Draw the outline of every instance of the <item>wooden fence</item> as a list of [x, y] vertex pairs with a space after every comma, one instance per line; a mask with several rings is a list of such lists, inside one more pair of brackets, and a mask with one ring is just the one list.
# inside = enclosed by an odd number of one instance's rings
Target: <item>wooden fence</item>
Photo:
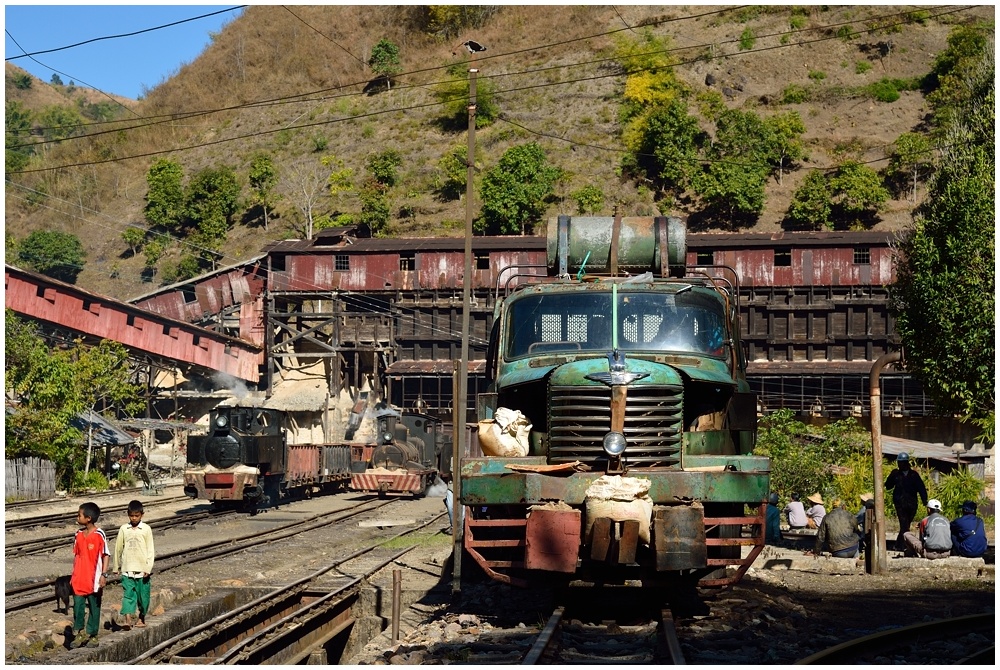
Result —
[[9, 501], [43, 499], [53, 497], [56, 489], [56, 477], [54, 464], [50, 461], [38, 458], [22, 458], [13, 460], [5, 460], [5, 500]]

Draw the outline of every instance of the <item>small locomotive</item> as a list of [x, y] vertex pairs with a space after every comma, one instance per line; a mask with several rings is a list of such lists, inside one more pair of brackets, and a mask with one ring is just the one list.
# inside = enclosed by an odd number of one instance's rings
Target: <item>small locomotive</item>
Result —
[[355, 491], [376, 493], [383, 497], [393, 494], [423, 496], [438, 474], [449, 470], [451, 444], [444, 432], [442, 421], [435, 417], [417, 412], [405, 411], [400, 413], [392, 409], [384, 408], [376, 413], [377, 433], [375, 444], [352, 444], [352, 468], [350, 488]]
[[386, 496], [392, 494], [422, 495], [450, 460], [451, 447], [440, 419], [416, 412], [400, 412], [382, 405], [376, 412], [376, 431], [372, 441], [316, 444], [288, 444], [283, 412], [274, 410], [242, 407], [218, 407], [210, 413], [210, 431], [205, 435], [193, 435], [188, 438], [184, 493], [191, 498], [207, 500], [218, 506], [241, 506], [252, 512], [292, 497], [340, 491], [347, 489]]
[[207, 435], [189, 436], [187, 450], [187, 463], [184, 474], [184, 493], [192, 498], [209, 500], [218, 505], [244, 506], [251, 511], [271, 505], [277, 506], [281, 500], [296, 495], [309, 496], [315, 492], [326, 492], [343, 489], [350, 479], [351, 465], [351, 448], [349, 444], [287, 444], [287, 433], [282, 421], [283, 413], [276, 410], [240, 407], [218, 407], [210, 413], [210, 429]]

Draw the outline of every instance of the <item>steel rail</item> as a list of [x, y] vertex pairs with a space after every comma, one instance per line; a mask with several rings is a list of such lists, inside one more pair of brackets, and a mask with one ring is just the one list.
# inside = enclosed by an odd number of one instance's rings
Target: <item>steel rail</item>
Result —
[[[258, 532], [229, 539], [221, 545], [217, 543], [163, 554], [158, 557], [156, 565], [156, 572], [162, 572], [193, 563], [263, 545], [347, 519], [362, 513], [380, 508], [395, 501], [381, 501], [373, 506], [342, 515], [343, 510], [316, 515], [287, 525], [262, 537]], [[36, 591], [40, 592], [55, 584], [55, 579], [14, 588], [5, 592], [5, 613], [19, 610], [49, 602], [53, 597], [51, 593], [11, 602], [10, 597]], [[107, 580], [106, 586], [116, 582], [120, 579], [116, 576]], [[364, 501], [349, 509], [355, 509], [366, 505], [371, 501]], [[335, 516], [329, 520], [324, 517]], [[222, 512], [225, 514], [237, 512]]]
[[673, 665], [685, 665], [686, 663], [677, 633], [672, 611], [668, 609], [662, 609], [660, 615], [660, 627], [664, 643], [668, 654]]
[[[13, 543], [5, 543], [5, 557], [13, 558], [50, 551], [71, 544], [73, 535], [41, 538]], [[237, 513], [232, 510], [185, 512], [174, 517], [147, 522], [153, 528], [159, 530], [190, 523], [208, 518], [217, 518]], [[118, 528], [104, 530], [109, 543], [113, 544], [117, 536]]]
[[828, 649], [818, 652], [798, 661], [796, 665], [847, 663], [852, 663], [862, 654], [882, 651], [898, 646], [911, 643], [918, 638], [923, 643], [929, 640], [944, 638], [980, 630], [995, 630], [995, 613], [969, 615], [953, 618], [920, 623], [900, 628], [880, 632], [836, 645]]
[[[340, 569], [344, 564], [373, 551], [388, 542], [423, 529], [441, 518], [442, 512], [422, 524], [352, 553], [294, 582], [277, 588], [266, 594], [164, 641], [126, 663], [131, 664], [169, 662], [237, 663], [241, 661], [255, 663], [297, 663], [310, 655], [311, 651], [347, 629], [354, 621], [347, 606], [351, 602], [360, 582], [413, 549], [408, 547], [396, 552], [359, 576], [345, 576], [351, 581], [335, 587], [325, 595], [264, 626], [250, 629], [252, 634], [231, 645], [231, 629], [248, 621], [259, 618], [305, 591], [316, 588], [315, 580], [328, 573]], [[185, 651], [212, 651], [223, 650], [223, 655], [206, 654], [182, 656]], [[274, 648], [270, 656], [264, 656], [267, 647]], [[315, 632], [328, 627], [320, 635]]]
[[[69, 513], [60, 513], [21, 518], [5, 521], [5, 531], [41, 525], [48, 525], [63, 522], [67, 524], [76, 523], [76, 511]], [[167, 498], [144, 502], [144, 507], [147, 511], [151, 507], [169, 504], [191, 499], [186, 496], [176, 496], [178, 497]], [[101, 509], [101, 516], [105, 517], [109, 514], [127, 511], [128, 504], [122, 504]]]
[[558, 638], [555, 634], [562, 622], [565, 611], [564, 606], [558, 606], [554, 611], [532, 646], [522, 661], [521, 665], [538, 665], [542, 660], [550, 661], [555, 652], [556, 642]]

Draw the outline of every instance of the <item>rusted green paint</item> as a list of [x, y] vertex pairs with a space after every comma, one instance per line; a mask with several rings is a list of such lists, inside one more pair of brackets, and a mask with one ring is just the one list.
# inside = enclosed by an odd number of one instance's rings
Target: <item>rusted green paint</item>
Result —
[[[686, 467], [735, 466], [736, 472], [702, 472], [655, 470], [632, 471], [627, 475], [650, 480], [651, 484], [649, 494], [654, 503], [670, 503], [679, 498], [735, 503], [762, 500], [768, 495], [768, 478], [768, 459], [763, 457], [718, 455], [692, 458], [686, 463]], [[503, 466], [514, 459], [465, 459], [462, 468], [462, 503], [468, 505], [499, 504], [534, 504], [549, 501], [561, 500], [571, 505], [583, 504], [590, 485], [604, 473], [598, 472], [553, 475], [512, 472]], [[519, 464], [543, 459], [516, 459]]]

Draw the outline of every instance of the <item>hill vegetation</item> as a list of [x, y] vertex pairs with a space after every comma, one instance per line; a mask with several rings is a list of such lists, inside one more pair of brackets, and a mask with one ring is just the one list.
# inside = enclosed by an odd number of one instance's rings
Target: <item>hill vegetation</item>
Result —
[[[81, 287], [120, 298], [256, 254], [267, 240], [308, 236], [324, 226], [352, 224], [386, 237], [463, 234], [470, 60], [477, 70], [476, 227], [480, 233], [532, 233], [544, 217], [564, 213], [682, 214], [694, 230], [903, 229], [924, 197], [937, 155], [934, 148], [965, 62], [992, 42], [992, 7], [836, 7], [472, 6], [252, 6], [218, 33], [204, 53], [136, 101], [112, 100], [68, 84], [46, 84], [8, 64], [6, 71], [6, 245], [8, 262], [19, 264], [17, 248], [35, 230], [70, 232], [82, 240], [84, 257], [73, 276]], [[471, 39], [488, 48], [474, 54], [462, 44]]]

